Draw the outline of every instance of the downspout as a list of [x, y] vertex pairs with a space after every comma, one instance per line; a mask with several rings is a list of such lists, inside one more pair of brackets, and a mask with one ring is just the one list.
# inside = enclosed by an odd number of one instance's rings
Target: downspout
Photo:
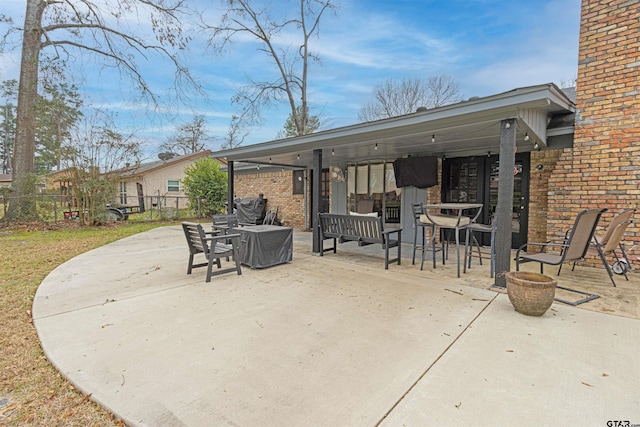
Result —
[[227, 205], [227, 214], [233, 214], [234, 191], [234, 161], [229, 160], [227, 164], [228, 178], [228, 184]]

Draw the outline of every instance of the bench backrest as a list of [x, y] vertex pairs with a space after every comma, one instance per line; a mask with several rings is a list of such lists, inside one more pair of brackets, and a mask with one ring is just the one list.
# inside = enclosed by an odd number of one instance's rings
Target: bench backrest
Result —
[[347, 240], [358, 240], [364, 243], [379, 243], [383, 242], [383, 221], [382, 217], [350, 215], [345, 215], [325, 213], [320, 213], [319, 218], [320, 232], [327, 237], [341, 237]]

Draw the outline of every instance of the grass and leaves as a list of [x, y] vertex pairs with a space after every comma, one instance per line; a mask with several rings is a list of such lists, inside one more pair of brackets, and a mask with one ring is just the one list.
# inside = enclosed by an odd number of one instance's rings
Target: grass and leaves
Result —
[[59, 265], [79, 254], [128, 236], [170, 223], [164, 222], [125, 222], [99, 227], [79, 227], [70, 221], [63, 224], [24, 224], [7, 228], [0, 227], [0, 425], [17, 426], [29, 425], [38, 426], [122, 426], [122, 422], [89, 400], [88, 396], [83, 396], [50, 365], [41, 349], [31, 315], [31, 308], [34, 296], [39, 285], [47, 275]]

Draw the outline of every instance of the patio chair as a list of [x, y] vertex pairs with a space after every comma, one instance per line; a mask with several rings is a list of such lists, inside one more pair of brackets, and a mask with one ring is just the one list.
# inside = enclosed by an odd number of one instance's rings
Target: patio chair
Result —
[[212, 226], [214, 231], [221, 231], [225, 233], [230, 229], [238, 226], [238, 218], [236, 214], [217, 214], [212, 216]]
[[[569, 262], [575, 262], [583, 260], [588, 250], [600, 217], [607, 209], [588, 209], [579, 213], [572, 228], [568, 233], [568, 236], [563, 243], [544, 243], [528, 242], [518, 248], [516, 255], [516, 270], [519, 271], [519, 265], [523, 262], [534, 261], [540, 263], [540, 274], [544, 273], [543, 268], [544, 264], [555, 265], [559, 265], [558, 275], [559, 275], [563, 264]], [[522, 253], [523, 249], [528, 249], [532, 246], [538, 246], [542, 248], [542, 251], [537, 253]], [[545, 251], [549, 248], [554, 249], [558, 249], [560, 253], [550, 253]]]
[[[238, 275], [242, 274], [238, 250], [240, 234], [229, 234], [213, 235], [217, 232], [205, 232], [202, 226], [199, 224], [187, 222], [183, 222], [182, 225], [189, 248], [189, 256], [187, 274], [191, 274], [193, 268], [203, 267], [207, 266], [206, 282], [210, 282], [213, 275], [217, 275], [229, 272], [236, 271]], [[235, 263], [235, 267], [221, 268], [220, 258], [227, 258], [232, 256]], [[203, 254], [207, 261], [206, 263], [194, 264], [194, 256], [198, 254]], [[213, 273], [213, 267], [214, 261], [219, 269]]]
[[[520, 263], [524, 262], [533, 261], [540, 263], [540, 273], [543, 274], [543, 268], [544, 264], [555, 265], [559, 265], [558, 274], [559, 275], [563, 264], [567, 262], [575, 262], [583, 260], [588, 250], [600, 217], [608, 209], [588, 209], [579, 213], [573, 226], [568, 233], [563, 243], [541, 243], [529, 242], [519, 247], [516, 254], [516, 271], [519, 271]], [[572, 302], [557, 298], [554, 300], [572, 305], [577, 305], [600, 297], [598, 295], [592, 294], [564, 287], [558, 285], [557, 288], [576, 293], [586, 295], [586, 297], [574, 302]], [[542, 252], [536, 253], [522, 253], [524, 248], [529, 249], [530, 246], [538, 246], [542, 248]], [[548, 248], [554, 248], [560, 251], [559, 254], [546, 252]]]
[[[606, 256], [611, 254], [615, 258], [615, 262], [621, 262], [621, 259], [616, 252], [619, 248], [625, 262], [627, 257], [621, 242], [627, 227], [633, 223], [632, 218], [636, 210], [634, 209], [628, 209], [614, 216], [605, 231], [604, 235], [598, 238], [595, 234], [592, 240], [591, 244], [587, 253], [591, 255], [598, 256], [602, 261], [614, 287], [616, 287], [611, 266], [607, 263]], [[626, 268], [622, 272], [628, 282], [629, 278], [626, 274]], [[572, 270], [576, 265], [575, 261]]]
[[[212, 216], [212, 224], [213, 234], [229, 234], [230, 230], [239, 226], [237, 214], [216, 214]], [[229, 239], [225, 243], [230, 244]], [[229, 261], [228, 256], [225, 261]]]
[[280, 220], [278, 218], [278, 213], [279, 207], [276, 206], [275, 208], [270, 208], [267, 212], [263, 221], [264, 226], [265, 225], [274, 225], [281, 226], [282, 224]]

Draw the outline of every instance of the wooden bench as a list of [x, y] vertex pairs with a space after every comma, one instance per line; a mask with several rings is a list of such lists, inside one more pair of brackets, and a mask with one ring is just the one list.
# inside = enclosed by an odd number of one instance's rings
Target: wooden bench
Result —
[[[345, 215], [325, 213], [319, 213], [319, 227], [321, 242], [328, 239], [333, 239], [333, 247], [325, 249], [324, 246], [319, 254], [322, 256], [324, 252], [332, 250], [336, 254], [337, 242], [342, 243], [350, 241], [358, 242], [359, 247], [371, 244], [381, 244], [385, 251], [385, 269], [388, 269], [389, 263], [397, 261], [398, 266], [401, 264], [401, 228], [388, 230], [384, 230], [384, 221], [382, 217], [365, 216], [355, 215]], [[389, 260], [389, 249], [397, 246], [397, 258]], [[389, 236], [393, 234], [397, 234], [397, 238], [393, 239]]]

